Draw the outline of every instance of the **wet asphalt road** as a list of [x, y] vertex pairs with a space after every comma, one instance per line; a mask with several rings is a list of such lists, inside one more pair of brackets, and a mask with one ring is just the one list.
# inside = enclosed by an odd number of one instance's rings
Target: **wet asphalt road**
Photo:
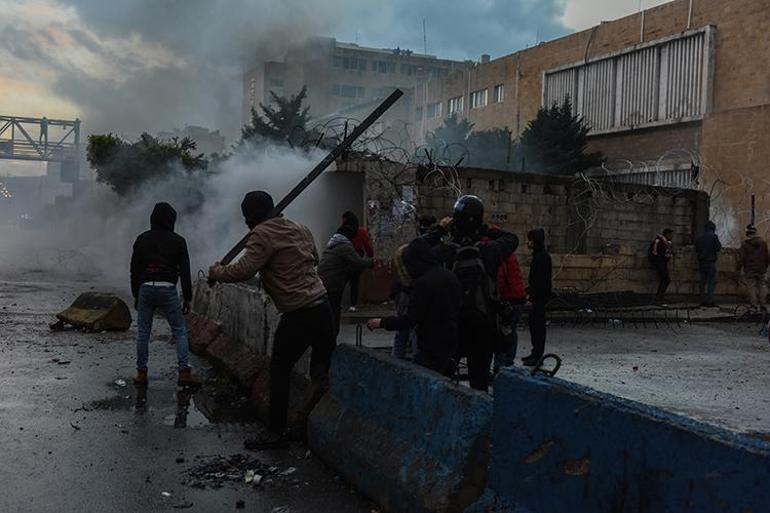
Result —
[[[249, 452], [243, 449], [243, 439], [263, 428], [243, 417], [248, 413], [239, 408], [216, 417], [210, 411], [229, 410], [232, 402], [212, 400], [209, 389], [192, 396], [176, 388], [175, 353], [165, 330], [160, 330], [150, 349], [150, 381], [145, 403], [131, 383], [134, 361], [133, 332], [89, 334], [77, 332], [52, 333], [47, 329], [53, 313], [67, 305], [77, 293], [89, 289], [89, 283], [56, 282], [37, 275], [27, 275], [0, 282], [0, 512], [126, 512], [187, 511], [210, 512], [237, 511], [237, 501], [244, 501], [243, 511], [270, 512], [372, 512], [373, 505], [354, 492], [297, 443], [288, 451]], [[188, 472], [217, 455], [229, 456], [241, 454], [260, 460], [278, 476], [256, 487], [239, 482], [226, 482], [221, 489], [193, 488]], [[208, 364], [195, 358], [196, 372], [207, 375]], [[116, 385], [116, 380], [126, 381], [126, 386]]]

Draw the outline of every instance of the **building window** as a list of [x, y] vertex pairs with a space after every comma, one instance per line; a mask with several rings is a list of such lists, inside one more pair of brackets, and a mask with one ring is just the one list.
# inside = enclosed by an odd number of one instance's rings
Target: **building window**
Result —
[[333, 57], [333, 66], [339, 68], [348, 70], [352, 70], [365, 71], [367, 66], [367, 60], [363, 58], [354, 56], [347, 56], [337, 55]]
[[458, 96], [448, 100], [448, 114], [451, 115], [457, 113], [462, 113], [463, 109], [463, 96]]
[[421, 107], [417, 107], [415, 110], [415, 121], [421, 121], [423, 117], [423, 108]]
[[270, 86], [273, 87], [277, 87], [282, 88], [284, 85], [284, 80], [282, 79], [270, 79]]
[[386, 61], [372, 61], [372, 71], [380, 73], [389, 73], [394, 74], [396, 70], [395, 63]]
[[583, 117], [594, 133], [611, 130], [636, 128], [646, 126], [700, 119], [707, 110], [707, 101], [711, 85], [707, 79], [711, 56], [712, 28], [707, 28], [672, 39], [666, 39], [585, 63], [546, 72], [543, 99], [544, 106], [562, 103], [568, 97], [572, 103], [574, 113]]
[[505, 92], [503, 84], [499, 84], [494, 87], [493, 94], [493, 102], [496, 103], [500, 103], [504, 101]]
[[401, 74], [411, 76], [419, 74], [424, 72], [423, 66], [415, 64], [401, 64], [400, 70]]
[[483, 107], [487, 105], [488, 95], [488, 89], [485, 89], [472, 92], [470, 96], [470, 105], [472, 109]]
[[432, 78], [440, 78], [448, 76], [449, 72], [447, 68], [430, 67], [428, 70], [431, 77]]
[[431, 104], [427, 105], [427, 119], [431, 119], [439, 117], [442, 115], [442, 102], [431, 103]]
[[337, 96], [352, 98], [364, 98], [365, 94], [365, 89], [364, 87], [349, 85], [334, 84], [332, 95]]

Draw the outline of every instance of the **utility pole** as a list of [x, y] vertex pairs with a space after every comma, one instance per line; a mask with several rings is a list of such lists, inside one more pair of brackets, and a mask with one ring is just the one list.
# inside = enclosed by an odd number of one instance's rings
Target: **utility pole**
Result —
[[424, 52], [425, 55], [427, 55], [427, 37], [426, 26], [426, 22], [425, 18], [422, 19], [423, 31]]

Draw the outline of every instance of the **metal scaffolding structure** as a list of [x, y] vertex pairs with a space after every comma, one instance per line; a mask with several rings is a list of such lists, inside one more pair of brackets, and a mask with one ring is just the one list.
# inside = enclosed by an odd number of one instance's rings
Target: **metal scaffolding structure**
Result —
[[[9, 159], [35, 161], [56, 162], [72, 161], [77, 163], [80, 144], [80, 120], [66, 120], [42, 118], [35, 118], [0, 115], [0, 159]], [[51, 128], [58, 128], [54, 134]]]

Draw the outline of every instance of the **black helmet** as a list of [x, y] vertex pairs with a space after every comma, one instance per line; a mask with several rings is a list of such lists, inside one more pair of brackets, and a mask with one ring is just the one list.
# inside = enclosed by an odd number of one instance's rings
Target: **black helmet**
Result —
[[459, 198], [454, 205], [453, 217], [455, 230], [462, 234], [473, 234], [478, 232], [482, 228], [484, 213], [484, 206], [481, 200], [476, 196], [470, 195], [466, 195]]

